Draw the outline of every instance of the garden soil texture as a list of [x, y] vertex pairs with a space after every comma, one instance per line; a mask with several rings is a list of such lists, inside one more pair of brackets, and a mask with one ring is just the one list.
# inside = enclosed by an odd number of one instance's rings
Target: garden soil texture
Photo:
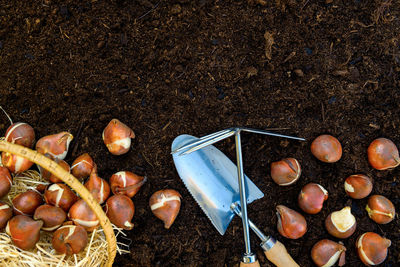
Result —
[[[201, 136], [234, 126], [245, 126], [262, 129], [276, 129], [280, 133], [307, 138], [303, 142], [243, 133], [244, 171], [266, 195], [248, 206], [249, 217], [262, 230], [283, 242], [294, 259], [302, 266], [313, 266], [309, 251], [317, 241], [326, 238], [338, 241], [326, 232], [323, 222], [329, 213], [350, 205], [357, 221], [357, 231], [345, 241], [347, 266], [362, 266], [355, 248], [355, 241], [363, 232], [372, 231], [393, 241], [384, 266], [400, 266], [400, 223], [398, 217], [389, 224], [379, 225], [369, 219], [365, 210], [367, 199], [353, 200], [345, 195], [344, 179], [352, 174], [363, 173], [374, 179], [373, 193], [388, 197], [400, 212], [400, 167], [387, 171], [375, 171], [367, 162], [367, 148], [371, 141], [379, 137], [387, 137], [400, 147], [400, 34], [400, 4], [394, 0], [364, 1], [253, 0], [243, 1], [179, 0], [95, 1], [0, 1], [0, 104], [14, 120], [26, 122], [33, 126], [38, 137], [69, 130], [75, 137], [66, 160], [70, 163], [82, 153], [88, 152], [97, 164], [100, 177], [108, 180], [113, 173], [125, 170], [148, 176], [148, 181], [133, 198], [135, 206], [134, 229], [126, 233], [130, 243], [130, 254], [117, 255], [114, 266], [238, 266], [244, 247], [241, 220], [235, 216], [224, 236], [220, 235], [191, 196], [179, 178], [170, 155], [170, 145], [175, 137], [183, 133]], [[301, 239], [289, 240], [279, 235], [276, 228], [277, 220], [275, 207], [280, 204], [300, 211], [296, 201], [301, 187], [310, 182], [319, 183], [329, 191], [329, 197], [318, 215], [305, 215], [309, 230]], [[167, 188], [176, 189], [183, 196], [181, 210], [175, 222], [168, 231], [151, 212], [148, 202], [152, 192]], [[136, 135], [129, 153], [114, 157], [107, 150], [102, 140], [102, 131], [112, 118], [117, 118], [132, 128]], [[335, 164], [322, 163], [312, 156], [309, 146], [314, 138], [325, 133], [338, 137], [343, 147], [343, 157]], [[302, 167], [302, 175], [294, 185], [279, 188], [270, 177], [270, 163], [286, 157], [296, 157]], [[273, 266], [265, 259], [257, 237], [251, 234], [251, 244], [262, 266]], [[216, 144], [218, 148], [235, 161], [234, 138]], [[0, 132], [3, 136], [9, 124], [5, 115], [1, 115]]]

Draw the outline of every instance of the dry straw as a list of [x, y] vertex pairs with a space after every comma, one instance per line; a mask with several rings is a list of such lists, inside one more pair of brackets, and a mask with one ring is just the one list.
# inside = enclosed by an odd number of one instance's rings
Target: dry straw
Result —
[[[83, 252], [68, 257], [64, 255], [58, 255], [52, 247], [51, 242], [53, 232], [41, 231], [40, 239], [35, 249], [28, 251], [22, 250], [15, 246], [9, 236], [5, 232], [0, 233], [0, 266], [21, 267], [30, 267], [47, 266], [51, 267], [66, 266], [74, 266], [95, 267], [100, 266], [112, 266], [116, 251], [120, 254], [129, 253], [129, 245], [121, 242], [116, 242], [116, 237], [124, 238], [125, 234], [118, 228], [110, 223], [107, 218], [99, 218], [103, 228], [99, 228], [88, 235], [89, 240], [88, 244]], [[49, 184], [43, 180], [38, 172], [33, 170], [29, 170], [13, 177], [13, 185], [9, 193], [3, 200], [11, 205], [11, 200], [18, 194], [26, 191], [30, 189], [35, 189], [40, 184]], [[73, 182], [64, 177], [59, 177], [64, 181], [77, 191], [82, 191], [80, 185], [76, 185], [75, 181], [79, 183], [75, 178]], [[10, 143], [5, 142], [0, 139], [0, 151], [9, 151], [9, 147]], [[40, 165], [56, 173], [58, 172], [58, 165], [47, 168], [50, 162], [46, 162]], [[37, 153], [32, 151], [34, 160], [28, 154], [27, 158], [37, 163], [41, 160], [41, 155], [36, 155]], [[15, 146], [19, 149], [20, 154], [24, 155], [24, 148], [12, 144], [12, 148]], [[92, 200], [91, 196], [86, 196], [85, 192], [80, 196], [87, 201], [86, 199]], [[114, 230], [110, 238], [110, 231], [111, 227]], [[100, 205], [96, 205], [101, 209]]]

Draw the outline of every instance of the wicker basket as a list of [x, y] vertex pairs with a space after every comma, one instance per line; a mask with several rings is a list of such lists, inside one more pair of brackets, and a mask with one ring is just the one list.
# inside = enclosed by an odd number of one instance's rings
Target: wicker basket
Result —
[[[111, 223], [103, 211], [101, 207], [84, 186], [72, 175], [66, 171], [56, 163], [43, 155], [25, 147], [7, 142], [3, 140], [0, 140], [0, 151], [3, 151], [23, 157], [41, 166], [55, 175], [68, 185], [84, 199], [96, 215], [99, 220], [103, 232], [107, 242], [107, 250], [108, 256], [106, 262], [103, 266], [111, 267], [115, 258], [117, 250], [117, 246], [116, 237]], [[4, 241], [4, 236], [0, 236], [0, 242]], [[19, 253], [25, 253], [22, 249]], [[27, 255], [32, 252], [26, 252]], [[60, 266], [63, 266], [61, 262], [60, 260]], [[44, 266], [49, 265], [44, 263]], [[2, 256], [0, 251], [0, 258]], [[15, 266], [19, 266], [16, 263]], [[56, 266], [59, 264], [53, 264]]]

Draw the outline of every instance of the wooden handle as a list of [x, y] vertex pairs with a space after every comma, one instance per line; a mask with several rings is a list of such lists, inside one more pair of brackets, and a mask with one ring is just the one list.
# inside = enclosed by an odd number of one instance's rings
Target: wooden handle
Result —
[[240, 267], [260, 267], [260, 265], [258, 261], [258, 259], [256, 262], [250, 263], [244, 263], [242, 262], [240, 263]]
[[0, 151], [5, 151], [25, 158], [39, 165], [58, 177], [78, 193], [86, 202], [96, 215], [103, 229], [108, 245], [108, 260], [106, 266], [111, 267], [114, 261], [116, 254], [116, 238], [111, 223], [98, 203], [84, 186], [72, 175], [66, 171], [60, 166], [57, 163], [37, 152], [25, 147], [7, 142], [3, 140], [0, 140]]
[[275, 245], [270, 249], [264, 252], [269, 261], [270, 261], [275, 265], [278, 267], [299, 267], [299, 266], [292, 258], [288, 253], [284, 245], [278, 241], [276, 241]]

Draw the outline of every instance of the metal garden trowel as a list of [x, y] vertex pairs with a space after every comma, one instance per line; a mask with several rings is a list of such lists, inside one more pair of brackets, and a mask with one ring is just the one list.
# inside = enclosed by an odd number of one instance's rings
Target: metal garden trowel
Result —
[[[241, 217], [244, 210], [241, 204], [250, 203], [255, 200], [265, 196], [246, 175], [238, 173], [239, 168], [243, 171], [241, 166], [237, 167], [227, 156], [211, 144], [233, 135], [235, 129], [231, 128], [202, 138], [198, 138], [188, 135], [180, 135], [172, 142], [172, 152], [175, 165], [179, 175], [194, 198], [222, 236], [236, 213]], [[262, 241], [261, 245], [268, 259], [277, 266], [286, 267], [291, 267], [298, 266], [287, 252], [285, 247], [278, 241], [271, 237], [265, 235], [249, 220], [243, 215], [243, 225], [248, 224]], [[254, 260], [248, 261], [243, 260], [240, 266], [259, 266], [258, 261]], [[245, 235], [245, 240], [246, 246], [249, 246], [249, 237]], [[238, 184], [238, 176], [241, 176], [244, 187], [241, 186], [240, 179]], [[244, 191], [246, 198], [241, 200], [241, 195]], [[189, 149], [182, 152], [181, 148]], [[250, 258], [250, 253], [246, 256]], [[246, 252], [251, 250], [246, 249]]]

